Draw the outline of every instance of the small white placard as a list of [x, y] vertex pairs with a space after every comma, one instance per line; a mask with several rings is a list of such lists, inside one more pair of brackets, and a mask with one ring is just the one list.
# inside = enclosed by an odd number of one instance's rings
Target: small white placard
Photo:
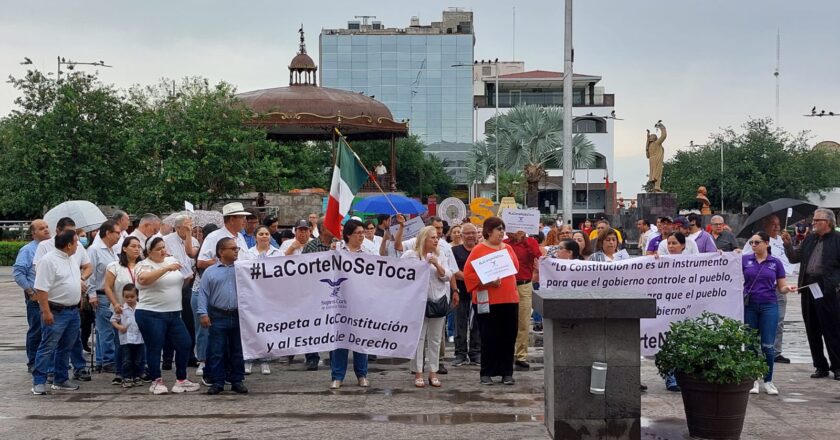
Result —
[[517, 271], [511, 258], [507, 250], [502, 249], [472, 261], [471, 263], [482, 284], [487, 284], [504, 277], [517, 274]]
[[[423, 219], [419, 216], [408, 220], [405, 223], [402, 240], [405, 241], [415, 237], [419, 234], [419, 232], [424, 226]], [[392, 237], [396, 237], [396, 235], [399, 229], [399, 225], [396, 220], [392, 219], [392, 224], [389, 228], [390, 233]]]
[[184, 201], [184, 206], [186, 211], [191, 212], [191, 213], [194, 212], [194, 205], [188, 201]]
[[793, 209], [794, 208], [790, 207], [788, 208], [787, 209], [787, 218], [791, 218], [793, 214]]
[[818, 299], [823, 298], [823, 293], [818, 283], [814, 283], [807, 286], [806, 286], [810, 291], [812, 295], [815, 300]]
[[505, 223], [505, 228], [507, 232], [512, 233], [523, 231], [529, 235], [535, 235], [539, 233], [539, 226], [540, 214], [538, 209], [516, 209], [508, 208], [503, 211], [502, 215], [502, 219]]

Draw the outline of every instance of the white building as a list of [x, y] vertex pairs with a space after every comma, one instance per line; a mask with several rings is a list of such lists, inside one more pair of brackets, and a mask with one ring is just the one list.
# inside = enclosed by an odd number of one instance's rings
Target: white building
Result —
[[[579, 169], [575, 171], [573, 213], [575, 221], [583, 219], [586, 214], [605, 213], [612, 214], [616, 206], [616, 183], [609, 177], [609, 190], [607, 180], [614, 166], [614, 94], [604, 94], [604, 88], [597, 85], [602, 77], [590, 75], [575, 74], [573, 84], [573, 109], [575, 133], [583, 133], [595, 146], [597, 154], [595, 164], [589, 169]], [[523, 62], [502, 62], [481, 60], [474, 65], [475, 124], [476, 141], [486, 140], [486, 122], [493, 118], [496, 112], [495, 93], [498, 81], [499, 114], [505, 114], [513, 107], [520, 104], [562, 107], [563, 95], [563, 73], [539, 70], [525, 71]], [[538, 205], [543, 213], [552, 214], [562, 208], [562, 169], [549, 169], [547, 178], [540, 185]], [[477, 195], [494, 199], [495, 187], [492, 180], [478, 186]], [[500, 74], [496, 78], [496, 68]]]

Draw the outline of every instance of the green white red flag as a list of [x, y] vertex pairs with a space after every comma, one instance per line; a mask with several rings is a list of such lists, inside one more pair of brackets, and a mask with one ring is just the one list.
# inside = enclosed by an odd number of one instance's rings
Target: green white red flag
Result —
[[334, 167], [330, 192], [324, 223], [325, 227], [329, 230], [338, 238], [342, 238], [342, 224], [350, 209], [355, 196], [364, 183], [368, 180], [369, 176], [365, 169], [361, 166], [360, 160], [350, 148], [344, 138], [340, 136], [336, 162]]

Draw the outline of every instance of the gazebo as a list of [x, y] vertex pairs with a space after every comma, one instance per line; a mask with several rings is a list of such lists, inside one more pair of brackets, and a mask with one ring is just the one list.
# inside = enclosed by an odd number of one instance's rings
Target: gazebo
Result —
[[247, 125], [261, 127], [266, 130], [270, 139], [283, 140], [330, 140], [336, 142], [336, 128], [350, 141], [359, 140], [390, 140], [390, 171], [387, 180], [390, 191], [396, 191], [396, 139], [408, 136], [408, 122], [397, 122], [384, 104], [360, 93], [317, 86], [316, 78], [317, 67], [306, 51], [304, 33], [301, 26], [299, 51], [289, 65], [290, 77], [288, 86], [244, 92], [235, 96], [254, 114]]

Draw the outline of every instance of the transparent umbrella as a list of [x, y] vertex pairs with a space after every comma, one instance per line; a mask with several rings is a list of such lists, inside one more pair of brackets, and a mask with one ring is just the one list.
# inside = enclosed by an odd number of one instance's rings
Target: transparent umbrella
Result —
[[61, 218], [68, 217], [74, 220], [77, 229], [82, 229], [87, 232], [93, 231], [100, 227], [101, 224], [107, 220], [105, 216], [99, 208], [94, 204], [88, 201], [82, 200], [73, 200], [64, 202], [52, 208], [45, 214], [44, 219], [48, 224], [51, 231], [54, 231], [58, 222]]
[[182, 211], [171, 214], [163, 219], [162, 222], [174, 227], [176, 218], [180, 215], [187, 215], [192, 218], [193, 226], [203, 227], [212, 223], [222, 228], [223, 222], [223, 214], [217, 211], [196, 210], [195, 212]]

